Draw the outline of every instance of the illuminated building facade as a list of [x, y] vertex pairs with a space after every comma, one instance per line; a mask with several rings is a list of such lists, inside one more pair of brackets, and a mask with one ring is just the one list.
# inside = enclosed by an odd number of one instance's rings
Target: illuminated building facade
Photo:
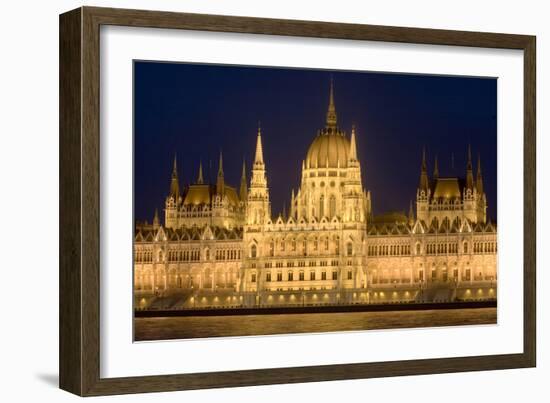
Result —
[[432, 178], [428, 176], [425, 151], [422, 156], [420, 178], [416, 196], [416, 215], [411, 202], [409, 214], [391, 213], [372, 216], [370, 192], [363, 188], [361, 164], [358, 158], [356, 131], [353, 127], [349, 136], [338, 125], [332, 85], [325, 127], [317, 133], [303, 161], [300, 188], [291, 194], [289, 214], [272, 217], [261, 130], [258, 130], [254, 160], [249, 185], [244, 164], [239, 190], [225, 182], [221, 154], [216, 184], [205, 184], [200, 165], [196, 182], [180, 190], [176, 161], [172, 173], [170, 191], [165, 203], [164, 226], [156, 213], [152, 224], [137, 224], [134, 245], [134, 274], [136, 305], [142, 308], [170, 308], [297, 305], [351, 303], [431, 302], [496, 298], [497, 260], [497, 226], [486, 219], [487, 204], [479, 158], [475, 180], [469, 148], [465, 178], [440, 177], [436, 159]]

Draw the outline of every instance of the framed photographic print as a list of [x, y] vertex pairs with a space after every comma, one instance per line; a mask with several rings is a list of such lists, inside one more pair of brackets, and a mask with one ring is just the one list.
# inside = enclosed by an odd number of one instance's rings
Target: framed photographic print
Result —
[[530, 367], [535, 366], [535, 40], [532, 36], [82, 7], [60, 16], [60, 387], [82, 396]]

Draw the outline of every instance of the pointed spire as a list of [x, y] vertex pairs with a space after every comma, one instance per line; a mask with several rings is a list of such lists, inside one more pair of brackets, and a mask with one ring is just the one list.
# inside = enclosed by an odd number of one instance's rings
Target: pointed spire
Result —
[[219, 159], [218, 176], [224, 176], [223, 167], [223, 155], [221, 150], [220, 152]]
[[262, 164], [264, 163], [263, 156], [263, 151], [261, 135], [261, 129], [260, 122], [258, 122], [257, 145], [256, 143], [256, 147], [254, 164]]
[[474, 185], [473, 172], [472, 164], [471, 151], [471, 145], [468, 145], [467, 163], [466, 184], [466, 188], [469, 189], [473, 190]]
[[410, 201], [408, 217], [409, 223], [410, 226], [414, 225], [414, 213], [412, 200]]
[[179, 195], [179, 182], [177, 168], [177, 160], [176, 155], [174, 155], [173, 168], [171, 178], [170, 188], [170, 192], [169, 196], [174, 198], [175, 202], [178, 203]]
[[219, 163], [218, 174], [217, 178], [216, 189], [217, 194], [221, 194], [220, 195], [224, 194], [224, 182], [223, 161], [223, 156], [221, 151], [220, 150]]
[[174, 156], [173, 165], [172, 177], [177, 177], [177, 155], [175, 152]]
[[153, 221], [153, 226], [154, 228], [158, 228], [160, 225], [160, 221], [158, 211], [158, 209], [155, 209], [155, 211]]
[[200, 161], [199, 164], [199, 169], [198, 173], [197, 184], [204, 184], [203, 171], [202, 165], [202, 161]]
[[427, 192], [428, 190], [428, 178], [427, 169], [426, 156], [426, 152], [425, 147], [423, 147], [422, 156], [421, 171], [419, 185], [419, 189], [424, 191]]
[[352, 128], [351, 134], [350, 145], [349, 160], [352, 161], [357, 161], [357, 155], [356, 138], [356, 134], [355, 125], [353, 125]]
[[433, 178], [435, 180], [436, 180], [440, 177], [439, 176], [438, 159], [437, 154], [436, 154], [434, 163]]
[[336, 128], [337, 122], [337, 117], [334, 100], [334, 91], [333, 78], [331, 77], [330, 87], [329, 104], [326, 119], [326, 126], [329, 128]]
[[244, 159], [243, 158], [242, 172], [241, 176], [240, 191], [239, 195], [242, 202], [247, 200], [247, 189], [246, 168], [246, 164]]
[[481, 165], [481, 161], [479, 153], [478, 156], [477, 169], [476, 188], [477, 192], [480, 197], [482, 195], [484, 191], [482, 174]]

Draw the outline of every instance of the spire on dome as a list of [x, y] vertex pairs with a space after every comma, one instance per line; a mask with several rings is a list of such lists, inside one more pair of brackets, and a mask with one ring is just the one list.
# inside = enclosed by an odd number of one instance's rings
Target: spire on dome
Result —
[[177, 155], [175, 152], [174, 157], [173, 166], [172, 177], [177, 177]]
[[333, 80], [331, 76], [329, 103], [326, 119], [326, 126], [329, 128], [336, 128], [337, 124], [337, 117], [334, 100], [334, 91]]
[[357, 155], [356, 138], [356, 134], [355, 125], [353, 125], [352, 128], [351, 134], [350, 145], [349, 160], [352, 161], [357, 161]]
[[198, 173], [197, 184], [203, 184], [204, 182], [203, 174], [202, 161], [200, 161], [199, 164], [199, 169]]
[[437, 154], [436, 154], [434, 162], [433, 179], [436, 180], [439, 178], [438, 160]]
[[258, 127], [257, 142], [256, 147], [254, 164], [262, 164], [264, 163], [263, 156], [263, 152], [261, 134], [261, 128], [260, 123], [258, 123]]
[[221, 151], [220, 152], [219, 159], [218, 176], [224, 176], [223, 167], [223, 155]]

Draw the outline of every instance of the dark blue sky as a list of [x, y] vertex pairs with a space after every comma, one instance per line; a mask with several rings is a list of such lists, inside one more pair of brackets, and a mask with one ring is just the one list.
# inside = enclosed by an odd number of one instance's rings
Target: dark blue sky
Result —
[[375, 214], [390, 210], [408, 210], [409, 201], [415, 199], [420, 169], [422, 147], [426, 146], [430, 177], [433, 167], [434, 155], [438, 155], [440, 176], [465, 176], [467, 146], [471, 143], [475, 169], [480, 153], [490, 218], [496, 219], [496, 202], [497, 80], [492, 78], [476, 78], [357, 72], [150, 62], [136, 61], [134, 65], [135, 172], [135, 219], [151, 221], [155, 207], [162, 211], [169, 186], [173, 157], [177, 152], [180, 184], [185, 186], [196, 179], [200, 158], [207, 176], [215, 183], [219, 152], [223, 151], [225, 180], [238, 188], [243, 158], [246, 159], [248, 180], [254, 151], [258, 120], [262, 127], [264, 154], [274, 215], [288, 205], [291, 189], [298, 188], [302, 161], [318, 130], [324, 127], [331, 74], [334, 80], [335, 100], [339, 126], [349, 133], [352, 125], [356, 124], [358, 152], [362, 167], [364, 185], [370, 190]]

